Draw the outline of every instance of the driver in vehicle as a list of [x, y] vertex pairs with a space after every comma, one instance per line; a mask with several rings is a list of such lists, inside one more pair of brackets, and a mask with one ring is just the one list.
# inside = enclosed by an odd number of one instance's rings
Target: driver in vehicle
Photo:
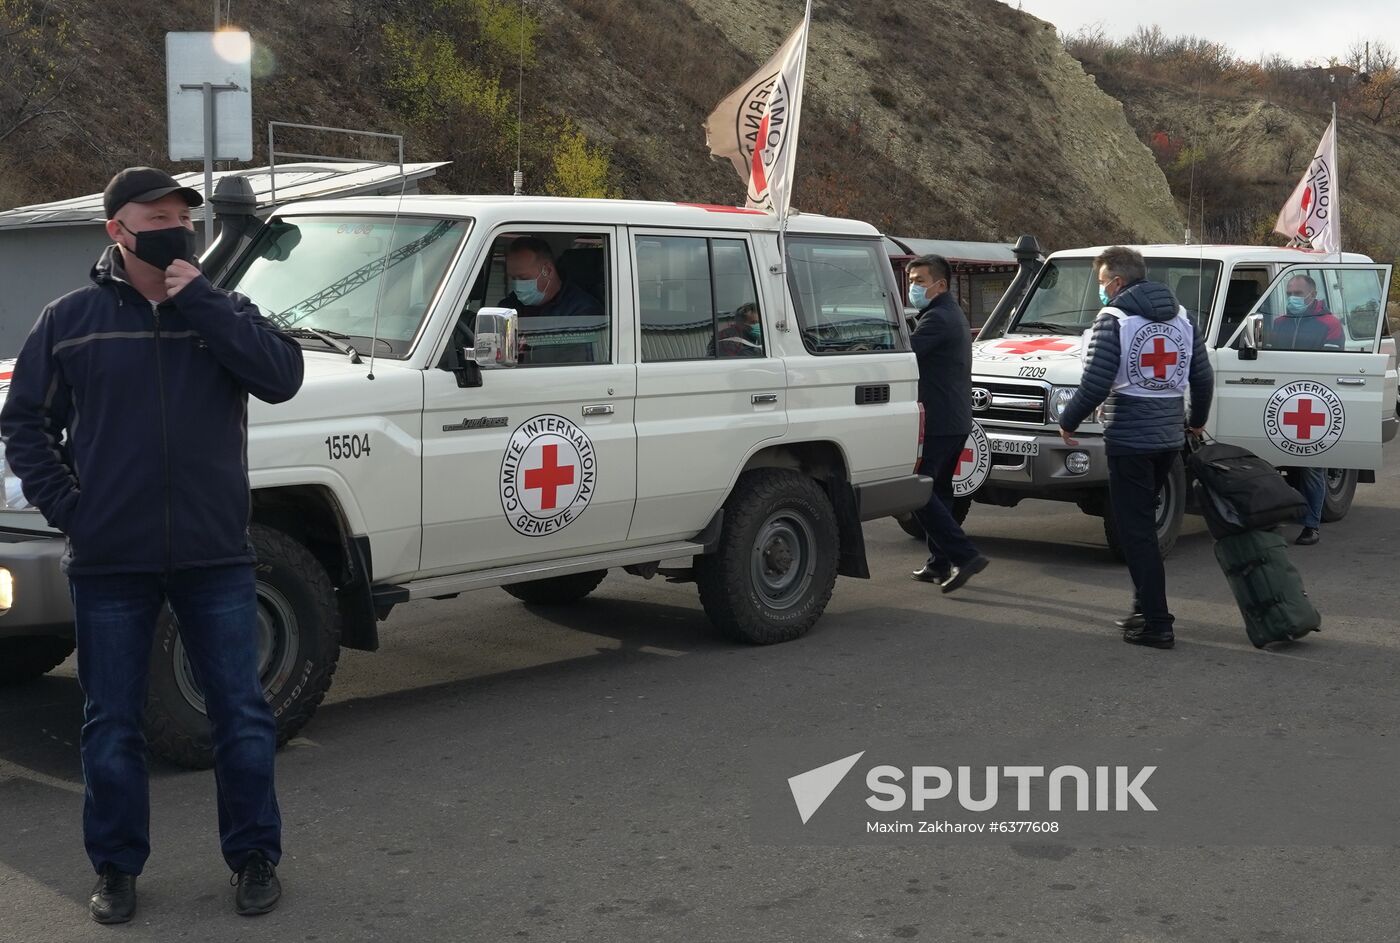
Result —
[[1322, 351], [1344, 349], [1345, 334], [1341, 321], [1318, 299], [1316, 281], [1308, 274], [1299, 274], [1289, 279], [1286, 288], [1287, 298], [1285, 311], [1274, 315], [1266, 321], [1265, 346], [1274, 349]]
[[545, 240], [534, 236], [523, 236], [511, 241], [506, 254], [506, 272], [512, 288], [512, 292], [499, 302], [500, 307], [515, 309], [521, 317], [571, 317], [578, 316], [598, 318], [603, 314], [601, 302], [586, 291], [564, 280], [558, 268], [553, 250]]

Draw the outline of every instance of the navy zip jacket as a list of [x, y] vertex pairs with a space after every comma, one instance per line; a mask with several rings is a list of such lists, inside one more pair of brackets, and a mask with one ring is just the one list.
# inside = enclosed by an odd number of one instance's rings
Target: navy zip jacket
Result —
[[925, 409], [925, 437], [966, 436], [971, 433], [971, 337], [968, 321], [951, 292], [945, 291], [932, 299], [920, 312], [910, 339], [919, 367], [918, 399]]
[[253, 562], [248, 536], [250, 497], [247, 464], [247, 394], [273, 404], [291, 398], [301, 386], [304, 369], [300, 345], [273, 327], [246, 297], [216, 289], [200, 275], [167, 301], [155, 306], [126, 281], [119, 249], [111, 245], [91, 271], [94, 284], [59, 298], [43, 311], [20, 352], [0, 419], [9, 465], [22, 482], [24, 495], [69, 541], [69, 574], [152, 572]]
[[[1071, 434], [1099, 406], [1104, 403], [1105, 443], [1107, 455], [1161, 452], [1184, 448], [1187, 420], [1183, 396], [1160, 397], [1136, 396], [1126, 392], [1113, 392], [1122, 356], [1119, 322], [1110, 312], [1100, 311], [1087, 344], [1081, 386], [1062, 412], [1060, 427]], [[1138, 315], [1151, 321], [1166, 322], [1178, 316], [1178, 302], [1167, 287], [1157, 282], [1138, 280], [1111, 299], [1110, 305], [1130, 315]], [[1200, 427], [1206, 424], [1213, 398], [1213, 376], [1201, 330], [1193, 330], [1192, 352], [1189, 365], [1190, 427]]]

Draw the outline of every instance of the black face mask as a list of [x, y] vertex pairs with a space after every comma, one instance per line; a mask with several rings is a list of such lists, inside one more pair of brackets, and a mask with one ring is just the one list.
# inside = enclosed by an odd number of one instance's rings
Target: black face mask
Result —
[[194, 233], [183, 226], [177, 226], [134, 233], [123, 224], [123, 228], [136, 239], [134, 252], [137, 258], [164, 272], [177, 258], [194, 263], [196, 246]]

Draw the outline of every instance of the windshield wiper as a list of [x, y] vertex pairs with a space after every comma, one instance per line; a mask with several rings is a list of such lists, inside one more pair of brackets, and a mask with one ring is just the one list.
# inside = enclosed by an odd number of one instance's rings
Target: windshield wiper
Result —
[[297, 328], [283, 329], [283, 332], [292, 337], [300, 339], [317, 339], [333, 349], [347, 356], [350, 362], [358, 364], [362, 362], [360, 356], [354, 347], [345, 344], [337, 338], [348, 338], [349, 335], [339, 334], [335, 332], [325, 332], [311, 327], [299, 327]]
[[1045, 332], [1060, 335], [1071, 336], [1081, 334], [1084, 328], [1072, 325], [1058, 324], [1042, 321], [1020, 322], [1007, 333], [1022, 331], [1033, 332]]

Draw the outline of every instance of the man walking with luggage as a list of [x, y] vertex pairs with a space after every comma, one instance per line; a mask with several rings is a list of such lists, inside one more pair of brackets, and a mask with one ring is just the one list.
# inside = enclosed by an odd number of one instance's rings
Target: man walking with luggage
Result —
[[915, 580], [940, 583], [944, 594], [959, 589], [990, 563], [967, 538], [953, 514], [953, 481], [955, 470], [971, 429], [971, 337], [967, 320], [950, 291], [951, 270], [945, 258], [927, 254], [908, 263], [910, 303], [921, 310], [911, 340], [919, 364], [919, 400], [924, 412], [924, 436], [920, 471], [934, 480], [933, 492], [927, 505], [915, 514], [925, 532], [930, 555], [925, 565], [913, 573]]
[[[1156, 531], [1156, 500], [1183, 448], [1185, 428], [1200, 435], [1210, 411], [1214, 383], [1203, 340], [1166, 285], [1146, 280], [1146, 266], [1141, 254], [1127, 247], [1112, 247], [1097, 257], [1092, 264], [1102, 305], [1087, 346], [1082, 384], [1062, 413], [1060, 433], [1067, 445], [1078, 445], [1071, 435], [1098, 406], [1105, 405], [1105, 437], [1111, 507], [1134, 586], [1134, 611], [1119, 622], [1125, 642], [1165, 649], [1174, 646], [1173, 618], [1167, 606], [1165, 574]], [[1189, 386], [1190, 418], [1186, 416], [1185, 398]]]
[[192, 210], [203, 198], [158, 169], [141, 167], [118, 172], [103, 194], [111, 244], [91, 271], [93, 284], [54, 301], [42, 313], [20, 352], [0, 422], [11, 468], [23, 483], [24, 494], [69, 541], [66, 561], [76, 624], [78, 676], [86, 699], [80, 747], [85, 785], [83, 827], [86, 850], [99, 879], [90, 899], [90, 916], [99, 923], [126, 923], [136, 912], [136, 881], [150, 853], [148, 785], [142, 719], [154, 632], [164, 604], [171, 607], [211, 723], [220, 838], [224, 859], [236, 876], [235, 907], [240, 914], [266, 913], [278, 903], [281, 819], [272, 781], [277, 727], [258, 678], [257, 603], [248, 526], [250, 503], [246, 447], [248, 394], [273, 404], [293, 397], [303, 381], [303, 361], [298, 343], [275, 329], [247, 298], [213, 288], [195, 265]]

